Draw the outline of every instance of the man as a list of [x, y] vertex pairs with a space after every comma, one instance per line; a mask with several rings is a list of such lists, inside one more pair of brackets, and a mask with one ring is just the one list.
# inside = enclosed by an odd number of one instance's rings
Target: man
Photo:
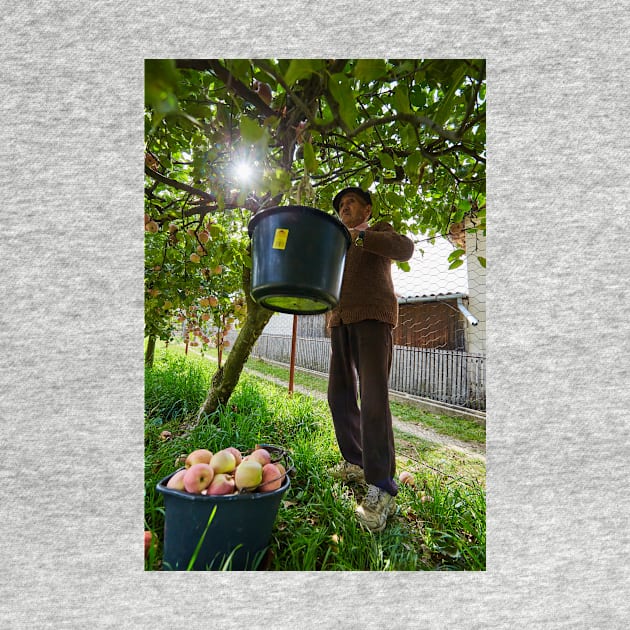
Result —
[[[393, 346], [392, 333], [398, 318], [398, 306], [391, 275], [391, 261], [408, 261], [412, 256], [414, 245], [410, 239], [395, 232], [390, 224], [382, 221], [368, 227], [372, 206], [370, 193], [351, 186], [340, 191], [333, 200], [333, 205], [343, 223], [349, 230], [352, 242], [347, 254], [339, 305], [329, 313], [328, 325], [331, 333], [331, 358], [328, 387], [328, 398], [338, 443], [344, 461], [330, 472], [333, 477], [346, 481], [365, 481], [368, 485], [366, 496], [356, 512], [359, 522], [372, 531], [382, 531], [386, 525], [387, 517], [395, 511], [395, 499], [398, 489], [395, 479], [395, 456], [391, 412], [389, 406], [388, 388]], [[357, 398], [357, 375], [359, 383], [360, 407]]]

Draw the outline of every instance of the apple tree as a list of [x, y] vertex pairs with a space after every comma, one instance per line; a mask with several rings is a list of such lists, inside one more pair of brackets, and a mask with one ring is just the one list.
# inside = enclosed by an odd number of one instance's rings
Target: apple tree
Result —
[[[201, 299], [222, 299], [224, 307], [240, 307], [244, 322], [233, 348], [217, 373], [199, 416], [211, 413], [228, 400], [252, 348], [272, 313], [253, 302], [249, 294], [250, 261], [246, 226], [250, 216], [264, 208], [289, 203], [312, 205], [332, 212], [331, 200], [340, 188], [355, 184], [372, 191], [374, 216], [388, 221], [398, 230], [409, 233], [447, 234], [451, 226], [470, 216], [474, 230], [485, 230], [485, 61], [476, 59], [415, 60], [403, 59], [184, 59], [146, 61], [145, 75], [145, 115], [146, 335], [155, 338], [168, 338], [178, 318], [190, 319], [195, 313], [212, 314], [218, 327], [222, 316], [216, 305], [201, 306]], [[220, 264], [222, 274], [211, 273]]]

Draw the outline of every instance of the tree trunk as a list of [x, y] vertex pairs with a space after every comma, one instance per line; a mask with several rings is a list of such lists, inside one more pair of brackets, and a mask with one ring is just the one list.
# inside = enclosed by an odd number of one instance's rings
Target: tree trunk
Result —
[[[212, 386], [205, 401], [198, 412], [197, 423], [206, 414], [211, 415], [222, 405], [226, 404], [239, 380], [243, 368], [252, 349], [270, 318], [273, 312], [258, 305], [251, 299], [250, 292], [251, 273], [249, 268], [245, 267], [243, 275], [243, 286], [247, 301], [247, 318], [223, 367], [219, 368], [212, 379]], [[296, 141], [296, 128], [303, 119], [315, 114], [318, 96], [323, 92], [323, 86], [319, 75], [313, 75], [304, 85], [301, 94], [302, 101], [311, 112], [302, 111], [294, 102], [288, 105], [286, 113], [280, 121], [276, 135], [283, 149], [281, 165], [285, 170], [290, 170]], [[283, 195], [279, 193], [277, 203], [281, 200]]]
[[152, 368], [153, 366], [155, 352], [156, 340], [156, 335], [150, 335], [148, 339], [147, 347], [145, 355], [145, 367]]
[[198, 412], [197, 423], [201, 420], [203, 416], [212, 414], [222, 405], [226, 404], [238, 382], [244, 366], [252, 349], [273, 313], [257, 304], [252, 300], [249, 294], [250, 280], [250, 270], [245, 267], [244, 284], [247, 303], [247, 317], [241, 330], [223, 366], [219, 367], [212, 380], [212, 386], [205, 401]]

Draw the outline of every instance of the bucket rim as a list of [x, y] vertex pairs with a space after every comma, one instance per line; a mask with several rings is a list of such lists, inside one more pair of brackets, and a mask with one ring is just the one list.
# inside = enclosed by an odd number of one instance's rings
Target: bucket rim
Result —
[[348, 229], [336, 215], [330, 214], [321, 209], [310, 206], [296, 205], [291, 204], [284, 206], [273, 206], [259, 211], [251, 218], [248, 224], [248, 232], [251, 238], [257, 223], [264, 218], [272, 215], [287, 211], [302, 211], [306, 213], [329, 221], [334, 225], [341, 229], [349, 248], [351, 244], [351, 237]]
[[184, 500], [211, 503], [217, 502], [222, 503], [238, 501], [264, 500], [275, 495], [284, 493], [290, 487], [290, 481], [288, 471], [285, 475], [284, 483], [278, 489], [268, 492], [249, 492], [224, 495], [211, 495], [193, 494], [165, 487], [171, 477], [184, 468], [182, 467], [160, 480], [156, 485], [156, 490], [160, 493]]

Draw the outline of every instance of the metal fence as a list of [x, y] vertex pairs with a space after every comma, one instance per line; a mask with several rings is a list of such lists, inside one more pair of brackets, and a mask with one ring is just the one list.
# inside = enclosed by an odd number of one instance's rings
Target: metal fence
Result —
[[[485, 411], [485, 356], [458, 351], [401, 346], [394, 345], [392, 364], [390, 379], [390, 390], [421, 397], [465, 408]], [[330, 341], [326, 338], [314, 338], [296, 337], [296, 366], [324, 374], [328, 374], [330, 357]], [[288, 335], [262, 333], [253, 349], [251, 356], [287, 364], [290, 363], [292, 338]]]

